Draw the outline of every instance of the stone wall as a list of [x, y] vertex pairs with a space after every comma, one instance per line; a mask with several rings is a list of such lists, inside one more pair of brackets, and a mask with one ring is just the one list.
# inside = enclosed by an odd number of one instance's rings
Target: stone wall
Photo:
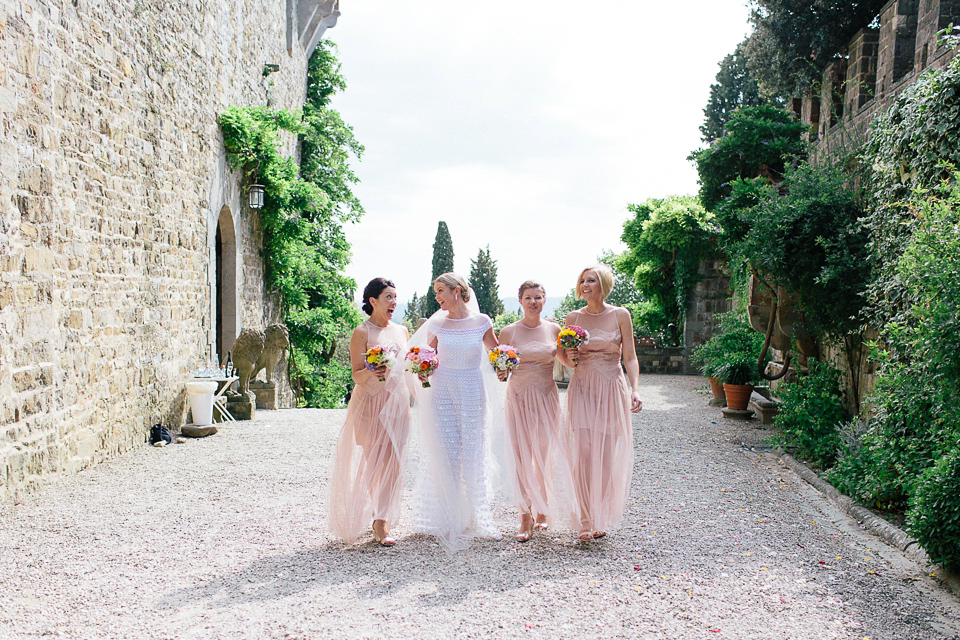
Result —
[[[878, 27], [864, 29], [857, 33], [848, 45], [847, 58], [831, 65], [824, 74], [820, 98], [804, 98], [801, 120], [819, 132], [812, 141], [811, 157], [814, 163], [847, 156], [868, 139], [872, 122], [880, 113], [889, 108], [898, 94], [915, 82], [925, 70], [946, 68], [956, 53], [953, 49], [938, 44], [937, 33], [951, 24], [960, 25], [960, 0], [890, 0], [880, 12]], [[857, 380], [857, 396], [862, 399], [873, 390], [876, 379], [875, 367], [864, 357], [855, 375], [846, 370], [847, 381]], [[835, 348], [826, 346], [824, 354], [842, 369], [847, 369], [846, 357]], [[827, 104], [827, 95], [841, 96], [839, 111], [834, 99], [832, 113]], [[852, 386], [848, 381], [848, 406], [854, 407]], [[875, 331], [868, 329], [867, 335], [876, 338]], [[844, 68], [845, 74], [837, 73]]]
[[946, 67], [955, 54], [952, 48], [937, 45], [937, 33], [952, 23], [960, 25], [960, 0], [890, 0], [879, 13], [879, 26], [866, 28], [857, 33], [847, 46], [847, 57], [830, 64], [823, 75], [820, 95], [805, 97], [800, 113], [802, 121], [810, 125], [815, 145], [811, 152], [814, 159], [848, 154], [868, 137], [871, 121], [883, 110], [889, 107], [896, 96], [915, 81], [926, 70]]
[[650, 347], [638, 346], [636, 349], [638, 360], [640, 374], [681, 374], [690, 373], [688, 363], [687, 350], [683, 347]]
[[[208, 359], [214, 344], [224, 353], [241, 327], [262, 327], [276, 319], [277, 310], [264, 288], [259, 220], [243, 203], [239, 176], [228, 169], [216, 117], [229, 105], [259, 105], [293, 109], [304, 102], [307, 53], [302, 30], [288, 38], [288, 29], [297, 29], [295, 0], [16, 0], [0, 5], [0, 112], [0, 407], [0, 496], [10, 496], [60, 474], [74, 472], [144, 442], [149, 426], [157, 421], [180, 425], [184, 414], [184, 382], [198, 364]], [[264, 63], [279, 64], [279, 71], [264, 77]], [[295, 140], [289, 139], [287, 153], [295, 153]]]
[[700, 280], [695, 287], [690, 299], [684, 326], [684, 362], [683, 373], [698, 373], [697, 367], [690, 360], [690, 353], [696, 347], [702, 344], [712, 336], [716, 328], [715, 315], [732, 310], [733, 296], [729, 269], [725, 260], [702, 260], [699, 267]]

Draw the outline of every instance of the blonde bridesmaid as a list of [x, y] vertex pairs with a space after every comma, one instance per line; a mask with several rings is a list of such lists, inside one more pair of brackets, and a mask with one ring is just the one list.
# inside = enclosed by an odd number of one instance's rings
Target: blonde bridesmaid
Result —
[[632, 476], [633, 452], [631, 412], [639, 412], [643, 406], [637, 390], [639, 371], [633, 336], [632, 320], [628, 310], [605, 303], [613, 285], [613, 273], [604, 264], [583, 269], [576, 282], [576, 298], [586, 300], [586, 306], [567, 315], [565, 324], [580, 326], [588, 332], [589, 340], [578, 349], [561, 349], [557, 359], [573, 370], [567, 393], [567, 422], [569, 431], [571, 463], [580, 521], [579, 540], [586, 541], [605, 536], [607, 531], [620, 524]]
[[540, 318], [545, 302], [545, 289], [536, 281], [526, 281], [520, 287], [518, 295], [524, 314], [522, 319], [503, 328], [499, 336], [500, 344], [511, 344], [520, 353], [520, 365], [510, 373], [500, 372], [501, 379], [509, 377], [505, 405], [506, 424], [514, 457], [513, 494], [520, 516], [520, 527], [516, 538], [520, 543], [530, 540], [534, 529], [545, 530], [559, 508], [554, 480], [556, 462], [564, 462], [559, 443], [561, 411], [557, 386], [552, 376], [560, 325]]
[[[392, 281], [376, 277], [364, 288], [362, 309], [370, 317], [353, 331], [350, 346], [350, 358], [355, 385], [335, 451], [331, 478], [329, 502], [329, 522], [331, 531], [337, 537], [351, 543], [357, 540], [372, 520], [373, 538], [383, 546], [393, 546], [395, 541], [388, 531], [397, 519], [403, 479], [402, 466], [409, 429], [409, 402], [394, 410], [381, 413], [391, 393], [403, 392], [405, 382], [400, 361], [404, 356], [409, 335], [406, 328], [391, 321], [397, 304], [397, 291]], [[392, 371], [382, 364], [371, 371], [366, 368], [365, 352], [378, 345], [393, 354], [399, 361]]]

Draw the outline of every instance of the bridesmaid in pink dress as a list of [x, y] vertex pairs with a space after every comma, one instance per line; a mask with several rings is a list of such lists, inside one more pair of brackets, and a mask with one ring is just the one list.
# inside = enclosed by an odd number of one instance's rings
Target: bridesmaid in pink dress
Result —
[[561, 416], [559, 394], [552, 374], [560, 325], [540, 319], [545, 301], [545, 291], [542, 285], [533, 281], [526, 281], [519, 288], [519, 299], [524, 312], [524, 318], [503, 328], [499, 336], [500, 343], [513, 345], [520, 354], [520, 365], [511, 373], [497, 372], [501, 379], [509, 378], [505, 404], [506, 423], [514, 456], [513, 493], [520, 515], [520, 528], [516, 538], [520, 543], [530, 540], [534, 528], [545, 530], [549, 521], [559, 515], [554, 484], [555, 463], [563, 461], [563, 454], [559, 451], [560, 421]]
[[574, 369], [567, 391], [567, 409], [574, 487], [580, 515], [580, 541], [606, 536], [606, 531], [620, 525], [631, 480], [633, 464], [633, 446], [630, 412], [640, 412], [642, 405], [637, 389], [639, 370], [633, 338], [632, 320], [628, 310], [607, 304], [605, 300], [613, 286], [613, 274], [604, 264], [582, 270], [576, 285], [576, 297], [587, 301], [586, 307], [568, 314], [565, 324], [580, 326], [589, 333], [589, 341], [578, 349], [561, 349], [558, 358], [563, 364]]
[[[352, 543], [362, 534], [371, 518], [374, 539], [383, 546], [392, 546], [395, 542], [388, 529], [397, 521], [402, 484], [402, 465], [409, 428], [409, 403], [395, 411], [395, 415], [381, 412], [392, 392], [401, 391], [396, 388], [405, 384], [401, 363], [409, 336], [406, 328], [391, 321], [397, 302], [397, 292], [392, 282], [383, 278], [376, 278], [365, 286], [362, 309], [370, 316], [353, 333], [350, 344], [350, 358], [355, 385], [335, 451], [330, 483], [329, 508], [329, 527], [336, 537]], [[399, 361], [391, 371], [383, 364], [371, 371], [365, 367], [365, 352], [377, 345], [392, 353]]]

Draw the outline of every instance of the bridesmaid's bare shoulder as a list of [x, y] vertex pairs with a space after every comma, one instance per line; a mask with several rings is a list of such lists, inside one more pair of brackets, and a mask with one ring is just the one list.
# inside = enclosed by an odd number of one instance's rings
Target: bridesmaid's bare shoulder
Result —
[[355, 328], [351, 338], [356, 339], [361, 337], [365, 340], [368, 336], [368, 327], [366, 323], [367, 322], [363, 322]]

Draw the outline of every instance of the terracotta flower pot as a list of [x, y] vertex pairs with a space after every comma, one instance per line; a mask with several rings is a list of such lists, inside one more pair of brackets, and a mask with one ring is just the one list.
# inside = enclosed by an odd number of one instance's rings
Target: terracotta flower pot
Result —
[[725, 397], [725, 393], [724, 391], [723, 384], [718, 381], [715, 377], [710, 377], [708, 378], [710, 385], [712, 394], [715, 399], [720, 399]]
[[723, 386], [726, 398], [728, 409], [742, 411], [747, 409], [749, 402], [750, 396], [754, 388], [754, 385], [735, 385], [724, 383]]

